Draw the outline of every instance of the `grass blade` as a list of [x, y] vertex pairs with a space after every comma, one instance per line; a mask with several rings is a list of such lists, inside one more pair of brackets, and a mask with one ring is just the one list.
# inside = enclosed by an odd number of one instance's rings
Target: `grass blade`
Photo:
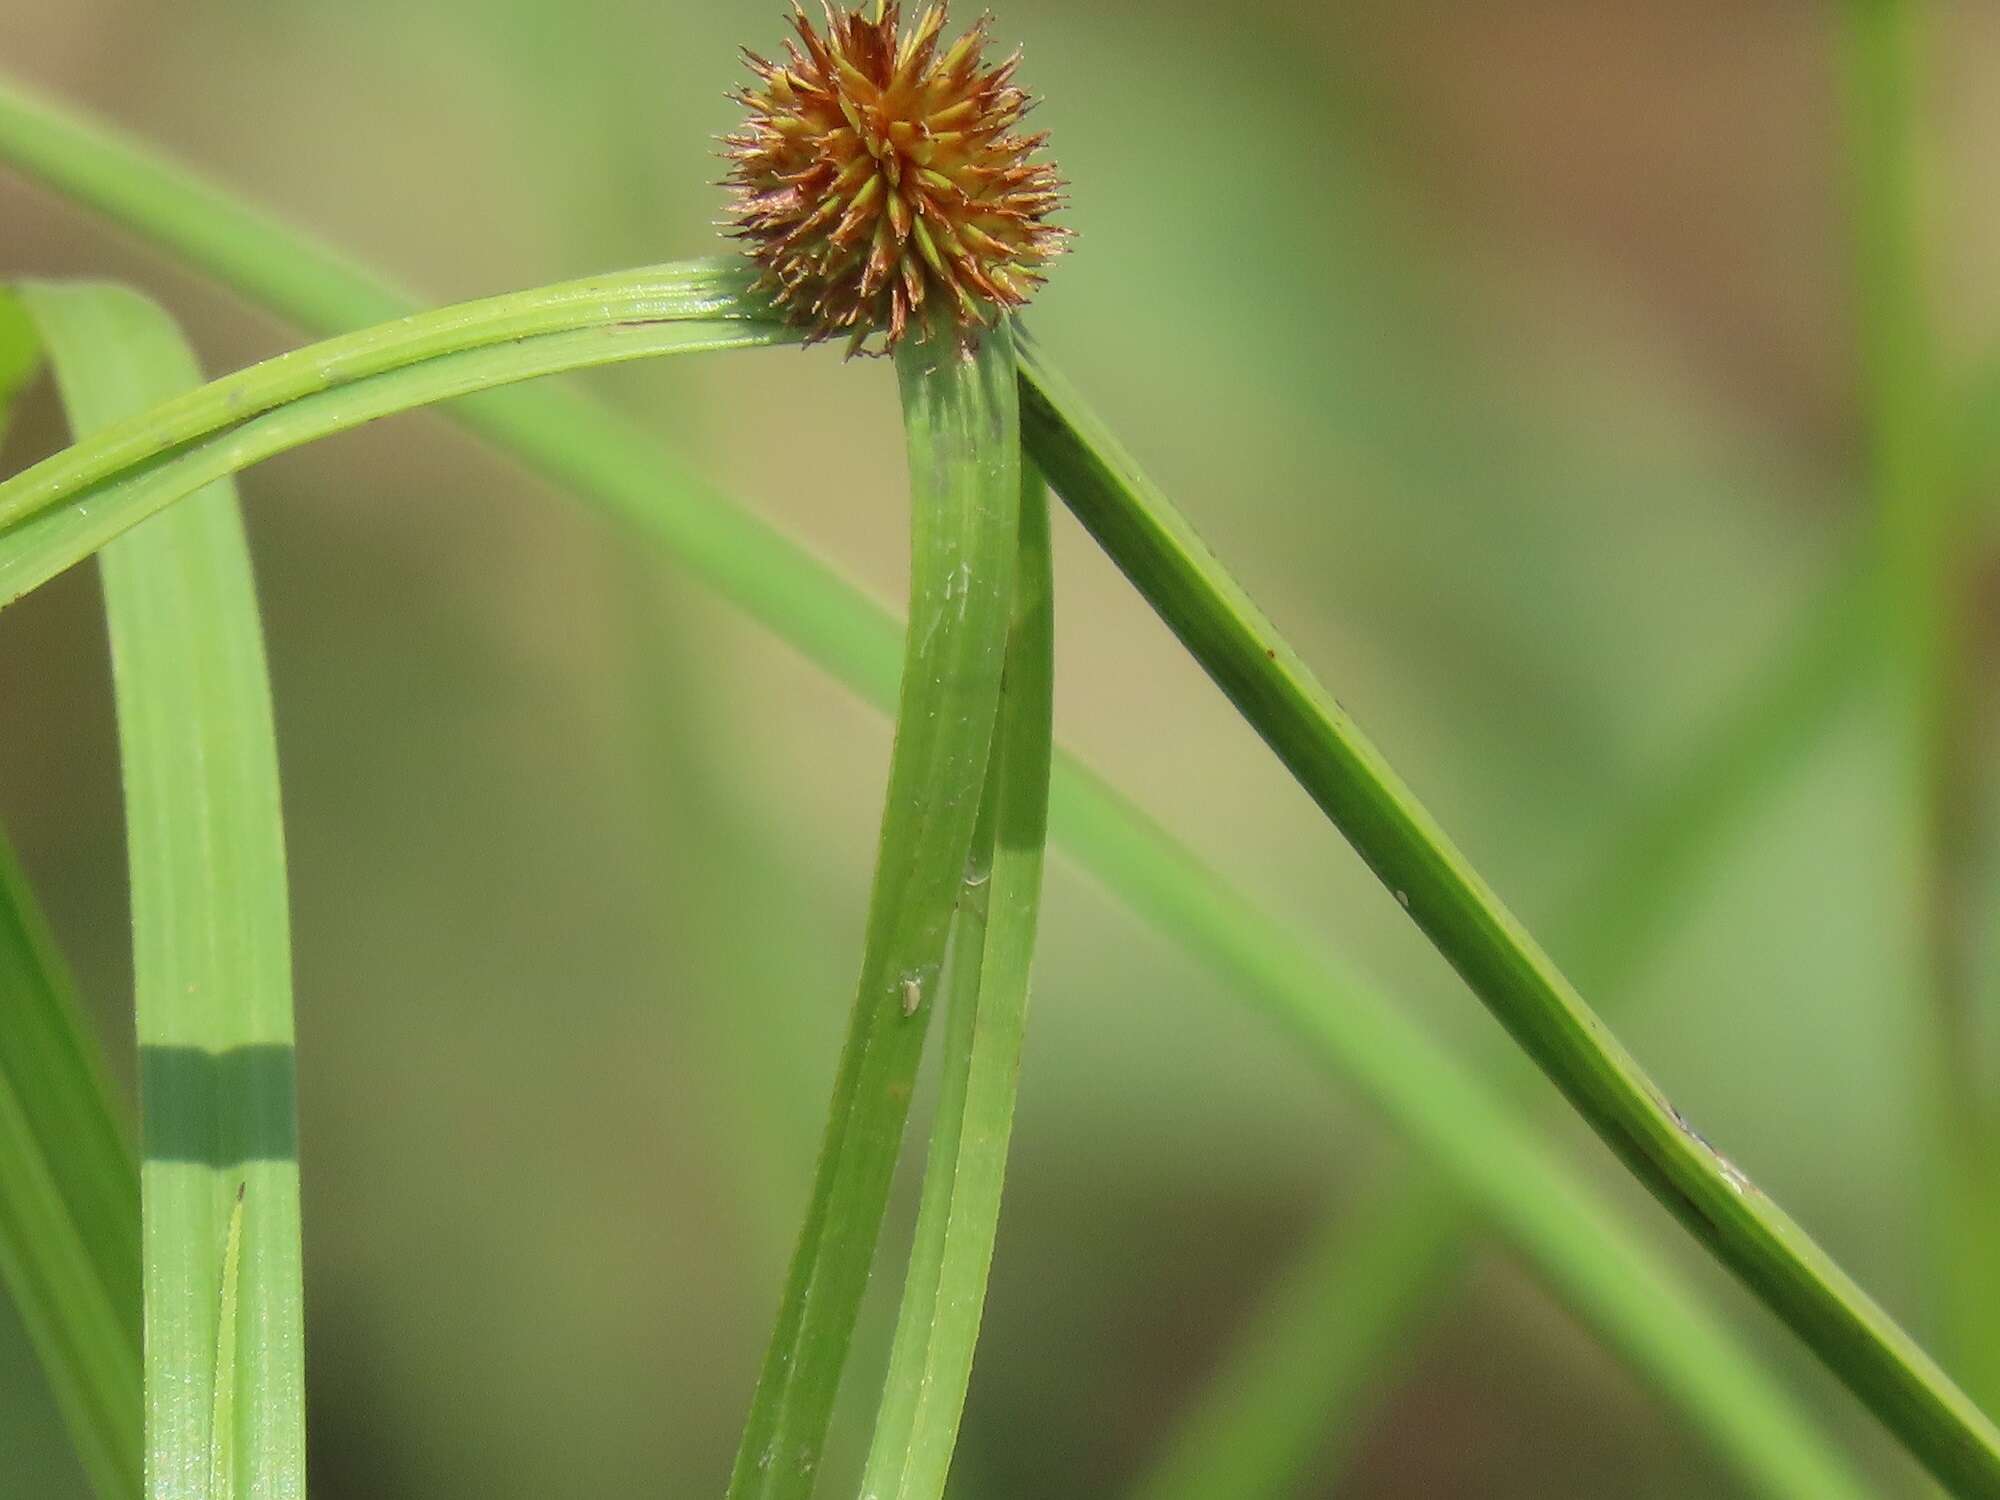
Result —
[[[1441, 1314], [1466, 1258], [1465, 1237], [1477, 1228], [1463, 1199], [1439, 1178], [1420, 1175], [1398, 1182], [1358, 1217], [1347, 1213], [1318, 1233], [1248, 1318], [1246, 1332], [1230, 1350], [1178, 1429], [1131, 1492], [1136, 1500], [1183, 1500], [1223, 1493], [1249, 1500], [1297, 1493], [1312, 1459], [1337, 1466], [1385, 1382], [1381, 1376], [1421, 1334], [1418, 1325]], [[1865, 604], [1867, 580], [1853, 562], [1844, 562], [1781, 653], [1642, 804], [1586, 879], [1580, 882], [1557, 943], [1582, 975], [1614, 996], [1629, 987], [1706, 864], [1763, 804], [1762, 794], [1802, 757], [1873, 665]]]
[[104, 1500], [136, 1500], [142, 1485], [138, 1178], [131, 1151], [110, 1105], [111, 1093], [68, 977], [11, 849], [0, 836], [0, 997], [7, 1020], [0, 1028], [0, 1279], [19, 1310], [86, 1472]]
[[[240, 1492], [286, 1500], [304, 1495], [303, 1337], [288, 915], [272, 713], [250, 568], [233, 486], [220, 484], [103, 550], [102, 566], [116, 693], [131, 867], [144, 1153], [142, 1169], [147, 1492], [157, 1500], [230, 1500], [212, 1490], [212, 1439], [231, 1454]], [[176, 326], [151, 303], [122, 287], [35, 285], [21, 293], [46, 342], [73, 426], [92, 432], [197, 383], [194, 361]], [[225, 1310], [239, 1337], [217, 1367]], [[211, 1433], [217, 1410], [234, 1416], [233, 1432]], [[243, 1210], [231, 1252], [233, 1204]]]
[[999, 704], [1020, 513], [1019, 433], [1012, 334], [1003, 323], [967, 358], [942, 335], [897, 350], [911, 474], [912, 550], [910, 625], [862, 973], [810, 1205], [732, 1475], [730, 1500], [777, 1500], [809, 1496], [881, 1226], [962, 876], [966, 868]]
[[[94, 1039], [66, 970], [11, 846], [0, 833], [0, 1060], [0, 1281], [18, 1309], [90, 1481], [104, 1500], [136, 1500], [142, 1485], [138, 1182], [135, 1164]], [[14, 399], [40, 366], [42, 346], [32, 320], [12, 291], [0, 287], [0, 434], [4, 434]]]
[[697, 260], [593, 277], [408, 315], [269, 359], [124, 417], [0, 485], [0, 529], [18, 524], [99, 480], [194, 440], [293, 401], [446, 355], [565, 333], [681, 322], [771, 321], [761, 301], [747, 295], [751, 278], [737, 261]]
[[555, 373], [658, 355], [765, 345], [785, 340], [786, 334], [767, 326], [722, 322], [660, 322], [583, 329], [473, 347], [290, 400], [287, 404], [148, 460], [140, 460], [101, 481], [66, 490], [60, 499], [22, 522], [0, 531], [0, 607], [14, 601], [178, 500], [272, 455], [388, 415]]
[[1032, 454], [1067, 503], [1465, 981], [1631, 1172], [1828, 1366], [1939, 1479], [1963, 1495], [2000, 1495], [2000, 1431], [1903, 1330], [1779, 1207], [1684, 1122], [1652, 1081], [1449, 840], [1430, 814], [1072, 389], [1023, 342], [1024, 430]]
[[392, 414], [559, 372], [655, 356], [783, 342], [779, 330], [729, 322], [657, 322], [548, 334], [505, 344], [482, 344], [305, 396], [157, 458], [140, 460], [102, 481], [74, 488], [20, 524], [0, 529], [0, 606], [9, 605], [173, 503], [270, 456]]
[[[1380, 997], [1244, 900], [1073, 758], [1058, 755], [1052, 783], [1051, 829], [1106, 886], [1170, 939], [1211, 962], [1242, 997], [1293, 1030], [1334, 1077], [1357, 1083], [1392, 1124], [1444, 1169], [1549, 1286], [1672, 1402], [1759, 1488], [1808, 1500], [1865, 1494], [1805, 1415], [1670, 1272], [1619, 1228], [1617, 1219], [1546, 1146], [1535, 1140]], [[634, 424], [568, 391], [500, 392], [454, 407], [454, 414], [537, 473], [647, 534], [710, 587], [874, 704], [894, 703], [900, 639], [895, 620], [794, 541], [710, 485]], [[409, 301], [376, 277], [138, 145], [7, 87], [0, 87], [0, 155], [306, 327], [329, 332], [405, 312]], [[1534, 1234], [1545, 1178], [1591, 1211]], [[1493, 1139], [1506, 1138], [1534, 1167], [1518, 1180], [1482, 1165]]]
[[885, 1387], [860, 1491], [863, 1500], [936, 1500], [943, 1495], [969, 1383], [994, 1246], [1019, 1072], [1046, 839], [1051, 750], [1053, 617], [1046, 487], [1032, 469], [1024, 469], [1016, 591], [1000, 712], [973, 851], [962, 885], [951, 963], [944, 1072], [916, 1231]]

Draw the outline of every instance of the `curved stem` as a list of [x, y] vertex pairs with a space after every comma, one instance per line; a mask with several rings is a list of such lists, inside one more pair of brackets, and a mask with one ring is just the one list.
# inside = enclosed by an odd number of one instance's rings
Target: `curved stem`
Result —
[[563, 332], [661, 323], [770, 318], [747, 292], [750, 280], [737, 261], [697, 260], [593, 277], [412, 314], [274, 357], [114, 422], [0, 484], [0, 530], [18, 524], [89, 485], [134, 464], [297, 399], [440, 356]]
[[108, 479], [62, 492], [47, 509], [0, 533], [0, 606], [10, 603], [161, 510], [210, 483], [281, 452], [388, 415], [555, 373], [666, 354], [763, 346], [786, 340], [791, 334], [773, 325], [721, 322], [665, 322], [590, 327], [499, 344], [479, 344], [291, 400], [287, 404], [136, 463]]
[[905, 662], [863, 965], [809, 1208], [731, 1478], [730, 1500], [802, 1500], [810, 1494], [881, 1226], [962, 877], [965, 872], [995, 727], [1007, 641], [1020, 505], [1020, 451], [1012, 339], [1004, 323], [969, 358], [942, 336], [897, 350], [911, 473], [912, 571]]

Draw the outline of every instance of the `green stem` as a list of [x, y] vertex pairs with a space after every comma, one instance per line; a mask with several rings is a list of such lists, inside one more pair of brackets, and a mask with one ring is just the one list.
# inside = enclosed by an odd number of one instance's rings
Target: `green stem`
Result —
[[1788, 1324], [1938, 1477], [1963, 1495], [2000, 1496], [2000, 1431], [1901, 1328], [1781, 1209], [1691, 1128], [1442, 831], [1440, 826], [1164, 497], [1076, 395], [1024, 341], [1024, 429], [1029, 449], [1065, 501], [1453, 967], [1625, 1165], [1737, 1277]]
[[945, 336], [899, 346], [896, 362], [903, 396], [912, 492], [911, 606], [902, 686], [862, 972], [810, 1205], [732, 1475], [730, 1500], [803, 1500], [810, 1492], [879, 1234], [961, 880], [967, 861], [996, 720], [1007, 637], [1020, 505], [1019, 435], [1012, 336], [1003, 324], [968, 358]]
[[863, 1500], [936, 1500], [943, 1495], [970, 1378], [997, 1228], [1015, 1101], [1046, 841], [1051, 750], [1053, 624], [1047, 494], [1038, 474], [1024, 470], [1014, 615], [1000, 713], [972, 854], [962, 884], [953, 948], [944, 1071], [915, 1236], [882, 1400], [860, 1491]]

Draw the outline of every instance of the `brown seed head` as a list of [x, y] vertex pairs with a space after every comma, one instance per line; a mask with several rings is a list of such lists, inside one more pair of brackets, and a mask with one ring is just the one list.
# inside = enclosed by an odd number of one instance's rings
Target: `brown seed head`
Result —
[[809, 327], [808, 342], [847, 333], [851, 355], [879, 330], [885, 351], [913, 329], [921, 340], [936, 325], [969, 342], [990, 320], [1024, 304], [1070, 233], [1044, 221], [1063, 201], [1054, 166], [1030, 160], [1046, 137], [1015, 133], [1029, 97], [1011, 84], [1019, 53], [988, 69], [981, 64], [990, 24], [986, 17], [948, 48], [938, 46], [947, 6], [928, 5], [899, 37], [900, 5], [888, 4], [871, 21], [857, 8], [827, 9], [823, 37], [794, 0], [792, 22], [798, 36], [778, 63], [744, 52], [757, 83], [731, 96], [751, 111], [743, 130], [726, 137], [734, 234], [765, 270], [759, 283], [794, 322]]

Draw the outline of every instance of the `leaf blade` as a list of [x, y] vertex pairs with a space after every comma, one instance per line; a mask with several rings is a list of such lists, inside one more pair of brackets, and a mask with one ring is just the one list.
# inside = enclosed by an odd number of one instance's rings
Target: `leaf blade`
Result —
[[0, 608], [14, 601], [190, 494], [281, 452], [392, 414], [556, 373], [663, 354], [765, 345], [786, 339], [781, 330], [736, 323], [660, 322], [584, 328], [501, 343], [484, 342], [290, 399], [280, 406], [126, 465], [94, 483], [70, 486], [46, 506], [0, 532]]
[[[0, 832], [0, 995], [6, 998], [6, 1024], [0, 1027], [0, 1277], [18, 1309], [90, 1482], [108, 1500], [136, 1497], [142, 1485], [138, 1187], [137, 1170], [102, 1061], [68, 974], [11, 845]], [[12, 288], [0, 288], [0, 435], [4, 435], [13, 402], [42, 364], [41, 340], [32, 319]]]
[[[214, 1496], [212, 1443], [224, 1445], [245, 1492], [286, 1500], [304, 1495], [303, 1333], [289, 932], [274, 728], [249, 558], [233, 487], [221, 482], [103, 549], [102, 564], [126, 797], [141, 1071], [147, 1489], [153, 1497]], [[174, 323], [150, 301], [117, 286], [30, 284], [21, 292], [43, 335], [72, 424], [88, 432], [199, 381], [193, 358]], [[247, 1184], [231, 1315], [241, 1305], [233, 1363], [235, 1432], [211, 1432], [219, 1402], [218, 1342], [233, 1203]]]
[[1023, 1039], [1047, 834], [1053, 687], [1053, 623], [1047, 495], [1039, 476], [1024, 467], [1016, 593], [998, 723], [974, 850], [960, 893], [944, 1071], [913, 1247], [876, 1426], [860, 1490], [863, 1500], [937, 1500], [943, 1494], [970, 1379], [997, 1229]]
[[[107, 421], [71, 446], [0, 483], [0, 528], [15, 526], [109, 475], [307, 396], [335, 391], [361, 380], [448, 355], [564, 333], [675, 322], [771, 321], [761, 300], [748, 296], [751, 279], [739, 263], [709, 258], [569, 281], [411, 314], [290, 351]], [[10, 373], [0, 320], [0, 395]]]
[[943, 336], [897, 349], [911, 480], [912, 541], [910, 624], [862, 970], [811, 1200], [732, 1474], [730, 1500], [800, 1500], [809, 1495], [879, 1235], [962, 874], [966, 867], [1000, 699], [1020, 501], [1018, 409], [1011, 331], [1002, 323], [967, 357]]

